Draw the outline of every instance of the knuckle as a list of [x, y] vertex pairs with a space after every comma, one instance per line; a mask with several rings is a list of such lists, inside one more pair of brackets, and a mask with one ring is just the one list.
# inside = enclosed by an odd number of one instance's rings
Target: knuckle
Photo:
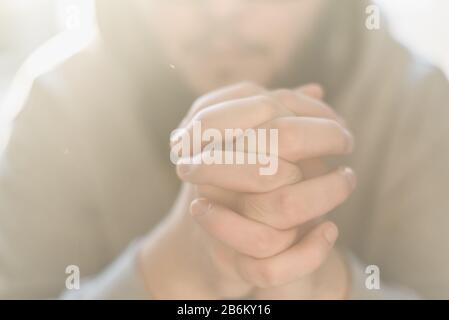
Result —
[[275, 118], [279, 112], [278, 106], [276, 100], [274, 99], [270, 96], [265, 94], [260, 94], [262, 95], [257, 95], [255, 98], [260, 108], [259, 112], [263, 114], [264, 118], [271, 119]]
[[[282, 118], [278, 118], [271, 122], [273, 128], [277, 129], [279, 133], [279, 152], [285, 157], [289, 159], [300, 159], [304, 153], [307, 148], [307, 141], [311, 140], [307, 135], [307, 130], [303, 129], [300, 122], [291, 123], [292, 122]], [[311, 139], [313, 141], [315, 139]]]
[[338, 123], [335, 119], [323, 119], [332, 130], [339, 131], [343, 129], [342, 125]]
[[298, 209], [295, 204], [294, 198], [288, 188], [283, 188], [279, 193], [277, 201], [278, 203], [277, 207], [279, 211], [283, 218], [281, 223], [280, 221], [278, 226], [284, 229], [291, 227], [291, 222]]
[[192, 186], [195, 191], [195, 194], [199, 197], [206, 198], [220, 202], [226, 203], [228, 201], [232, 200], [231, 197], [227, 194], [223, 193], [223, 191], [221, 188], [217, 187], [207, 184], [193, 184]]
[[305, 133], [303, 133], [299, 134], [291, 132], [288, 136], [286, 142], [290, 147], [291, 156], [295, 159], [299, 159], [304, 158], [305, 152], [308, 148], [307, 140], [308, 142], [309, 140]]
[[255, 83], [250, 81], [243, 81], [236, 84], [236, 88], [238, 88], [246, 90], [250, 92], [262, 92], [263, 90], [263, 88]]
[[243, 198], [243, 200], [242, 211], [245, 216], [255, 219], [255, 220], [263, 222], [264, 219], [267, 213], [267, 209], [264, 205], [262, 200], [256, 195], [248, 195]]
[[320, 207], [323, 201], [317, 204], [313, 199], [307, 197], [303, 197], [299, 195], [294, 192], [289, 188], [285, 188], [280, 191], [278, 201], [278, 207], [282, 217], [282, 221], [279, 222], [278, 228], [282, 230], [289, 229], [298, 225], [305, 223], [314, 217], [319, 216], [321, 211]]
[[279, 166], [277, 174], [273, 176], [278, 176], [277, 178], [281, 183], [286, 184], [290, 184], [299, 182], [302, 178], [302, 174], [299, 168], [295, 165], [291, 163], [285, 161], [279, 160]]
[[324, 214], [328, 210], [334, 207], [335, 200], [336, 194], [342, 191], [338, 190], [332, 190], [335, 192], [330, 193], [323, 190], [320, 197], [320, 201], [309, 201], [308, 208], [311, 215], [313, 215], [312, 214], [316, 216]]
[[279, 203], [279, 196], [275, 194], [263, 194], [261, 197], [257, 194], [253, 194], [245, 196], [241, 201], [242, 201], [239, 206], [243, 215], [259, 222], [264, 223], [270, 226], [276, 230], [285, 230], [290, 229], [291, 225], [284, 217], [281, 207]]
[[300, 159], [304, 153], [307, 148], [307, 144], [306, 144], [308, 140], [304, 132], [299, 132], [295, 130], [289, 124], [283, 124], [283, 128], [279, 129], [280, 135], [279, 133], [280, 139], [280, 147], [286, 155], [288, 157], [292, 159]]
[[342, 152], [346, 150], [347, 146], [347, 134], [344, 132], [348, 131], [339, 123], [335, 120], [331, 119], [328, 119], [328, 125], [331, 131], [335, 133], [334, 136], [337, 137], [338, 141], [336, 145], [336, 151], [338, 152]]
[[259, 176], [259, 181], [257, 185], [261, 192], [269, 192], [275, 189], [282, 184], [282, 177], [278, 174], [272, 174], [274, 175], [269, 175]]
[[328, 248], [329, 246], [324, 239], [323, 239], [321, 243], [316, 247], [313, 250], [309, 250], [308, 259], [307, 261], [309, 272], [312, 272], [318, 269], [323, 263], [326, 259], [328, 254]]
[[275, 265], [272, 261], [268, 260], [260, 260], [248, 257], [240, 256], [237, 260], [237, 270], [240, 274], [243, 279], [244, 279], [250, 284], [256, 287], [263, 288], [267, 288], [275, 286], [281, 283], [280, 273], [278, 271]]
[[284, 135], [291, 132], [292, 131], [291, 129], [292, 127], [290, 123], [281, 118], [277, 118], [272, 121], [272, 127], [278, 130], [282, 136], [283, 135]]
[[350, 194], [352, 190], [350, 184], [345, 177], [341, 174], [336, 173], [336, 176], [329, 179], [325, 188], [320, 189], [320, 197], [321, 201], [315, 201], [311, 203], [313, 211], [323, 215], [327, 211], [331, 210], [336, 207], [344, 201]]
[[335, 201], [338, 203], [336, 204], [340, 203], [346, 199], [352, 191], [352, 188], [348, 180], [343, 174], [339, 174], [337, 179], [336, 187], [334, 191], [335, 193]]
[[262, 230], [258, 234], [255, 239], [255, 246], [256, 250], [257, 258], [267, 258], [278, 254], [287, 248], [293, 241], [295, 237], [295, 232], [290, 232], [278, 230], [267, 227], [266, 229]]
[[286, 89], [279, 89], [275, 91], [274, 94], [284, 105], [289, 105], [296, 104], [298, 101], [298, 96], [293, 91]]
[[259, 231], [255, 236], [254, 238], [254, 242], [255, 254], [258, 258], [265, 258], [270, 256], [274, 254], [275, 247], [274, 246], [274, 239], [270, 233], [268, 232], [263, 231]]
[[281, 276], [275, 264], [267, 261], [261, 261], [258, 265], [256, 272], [257, 276], [257, 281], [256, 286], [263, 288], [275, 287], [276, 286], [281, 285]]

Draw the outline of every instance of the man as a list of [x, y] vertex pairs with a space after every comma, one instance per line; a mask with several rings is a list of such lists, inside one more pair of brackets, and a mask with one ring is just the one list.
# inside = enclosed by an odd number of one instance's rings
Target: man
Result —
[[[441, 72], [416, 60], [389, 37], [385, 24], [378, 32], [365, 30], [365, 1], [255, 1], [157, 2], [136, 0], [126, 5], [111, 0], [98, 2], [99, 33], [90, 43], [36, 79], [15, 120], [8, 145], [3, 154], [0, 182], [0, 273], [2, 297], [129, 298], [211, 298], [242, 297], [299, 299], [306, 298], [449, 298], [449, 260], [447, 235], [449, 200], [445, 193], [449, 183], [445, 167], [449, 158], [449, 133], [445, 122], [449, 111], [449, 90]], [[315, 116], [311, 147], [325, 146], [314, 153], [306, 148], [300, 151], [326, 160], [327, 169], [307, 176], [304, 164], [290, 167], [279, 184], [254, 184], [255, 178], [246, 185], [222, 185], [226, 177], [215, 171], [199, 178], [178, 166], [179, 177], [186, 181], [174, 206], [179, 183], [168, 157], [167, 137], [185, 116], [184, 126], [206, 109], [211, 119], [231, 121], [221, 125], [232, 126], [235, 121], [250, 121], [264, 113], [257, 109], [257, 97], [270, 95], [270, 104], [289, 105], [298, 112], [282, 114], [292, 122]], [[278, 187], [299, 186], [291, 197], [299, 201], [290, 209], [298, 216], [310, 211], [314, 219], [286, 226], [284, 220], [274, 220], [284, 212], [270, 209], [258, 216], [228, 200], [217, 201], [230, 195], [219, 188], [217, 196], [191, 187], [194, 185], [231, 188], [240, 198], [254, 192], [256, 207], [269, 202]], [[251, 235], [257, 224], [262, 239], [283, 239], [282, 247], [256, 247], [258, 240], [245, 247], [246, 236]], [[65, 289], [67, 265], [77, 265], [82, 277], [80, 290]], [[367, 264], [380, 267], [380, 290], [369, 290], [365, 285]], [[216, 102], [232, 111], [226, 119], [216, 113]], [[352, 169], [332, 170], [340, 164], [354, 168], [358, 181], [354, 194], [355, 178]], [[273, 128], [280, 121], [270, 113], [266, 119]], [[351, 135], [357, 138], [357, 148], [351, 154]], [[339, 115], [323, 104], [323, 87], [326, 100]], [[319, 220], [330, 211], [333, 222]], [[312, 188], [310, 182], [319, 180], [319, 188]], [[329, 204], [319, 208], [320, 198]], [[338, 250], [333, 247], [339, 234]], [[231, 229], [240, 230], [230, 238]], [[239, 113], [252, 109], [245, 117]], [[189, 107], [201, 95], [188, 114]], [[342, 156], [327, 160], [328, 155]], [[278, 92], [273, 88], [290, 88]], [[262, 189], [247, 188], [264, 185]]]

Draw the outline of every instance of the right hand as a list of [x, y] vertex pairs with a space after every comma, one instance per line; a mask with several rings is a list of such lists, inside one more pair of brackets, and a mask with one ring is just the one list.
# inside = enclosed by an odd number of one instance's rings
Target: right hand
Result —
[[[337, 120], [337, 116], [328, 106], [303, 94], [315, 89], [311, 87], [302, 88], [298, 92], [283, 90], [269, 93], [254, 85], [244, 84], [214, 92], [199, 99], [181, 125], [188, 127], [191, 119], [199, 119], [208, 127], [221, 128], [274, 126], [279, 128], [279, 156], [288, 160], [280, 160], [279, 171], [286, 174], [269, 177], [250, 174], [254, 168], [241, 169], [234, 166], [198, 166], [188, 178], [181, 174], [181, 178], [192, 183], [201, 185], [199, 189], [185, 183], [170, 216], [144, 241], [141, 257], [142, 270], [150, 292], [156, 298], [204, 299], [233, 298], [248, 295], [255, 286], [262, 285], [257, 280], [242, 274], [241, 262], [273, 256], [292, 245], [298, 234], [294, 226], [318, 217], [344, 201], [352, 190], [344, 187], [346, 177], [338, 171], [300, 183], [299, 178], [309, 178], [303, 167], [300, 175], [297, 167], [292, 163], [312, 158], [349, 152], [348, 132]], [[320, 208], [306, 208], [303, 203], [301, 207], [310, 216], [298, 215], [295, 221], [287, 221], [282, 213], [271, 208], [267, 215], [261, 215], [250, 208], [241, 215], [219, 205], [223, 203], [231, 208], [245, 199], [257, 200], [256, 206], [270, 204], [270, 197], [263, 194], [271, 194], [272, 201], [281, 190], [292, 192], [302, 191], [302, 196], [311, 195], [317, 201], [321, 191], [341, 187], [334, 198], [329, 197], [328, 203]], [[215, 215], [199, 223], [197, 219], [188, 214], [190, 203], [199, 196], [198, 191], [214, 200]], [[274, 251], [267, 252], [264, 240], [271, 241], [278, 238], [283, 244]], [[295, 149], [295, 144], [302, 133], [312, 137], [311, 142]], [[292, 176], [296, 177], [294, 181], [287, 180]], [[308, 204], [317, 205], [308, 200]]]

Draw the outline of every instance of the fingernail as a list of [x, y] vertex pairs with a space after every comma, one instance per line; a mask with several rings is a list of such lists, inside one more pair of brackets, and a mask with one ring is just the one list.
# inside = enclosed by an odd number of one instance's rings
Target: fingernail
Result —
[[351, 190], [355, 189], [357, 182], [356, 177], [354, 172], [351, 168], [347, 167], [344, 167], [340, 169], [345, 178], [346, 178], [351, 189]]
[[337, 227], [333, 224], [328, 225], [324, 231], [324, 236], [329, 243], [329, 244], [333, 245], [335, 242], [338, 236], [338, 231]]
[[207, 214], [211, 210], [212, 206], [212, 203], [206, 199], [195, 199], [191, 204], [191, 205], [190, 209], [192, 216], [199, 216]]
[[354, 140], [353, 136], [349, 130], [345, 129], [346, 148], [346, 153], [351, 153], [353, 151], [354, 145]]

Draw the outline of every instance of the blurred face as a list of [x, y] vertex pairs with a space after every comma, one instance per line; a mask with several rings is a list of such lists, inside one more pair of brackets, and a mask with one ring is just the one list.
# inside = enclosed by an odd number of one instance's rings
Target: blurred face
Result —
[[284, 70], [295, 49], [299, 46], [309, 31], [322, 6], [323, 0], [160, 0], [156, 1], [138, 0], [139, 10], [144, 16], [145, 24], [155, 36], [161, 49], [168, 61], [188, 82], [196, 92], [203, 93], [221, 86], [245, 80], [253, 81], [263, 85], [279, 73], [288, 70]]

